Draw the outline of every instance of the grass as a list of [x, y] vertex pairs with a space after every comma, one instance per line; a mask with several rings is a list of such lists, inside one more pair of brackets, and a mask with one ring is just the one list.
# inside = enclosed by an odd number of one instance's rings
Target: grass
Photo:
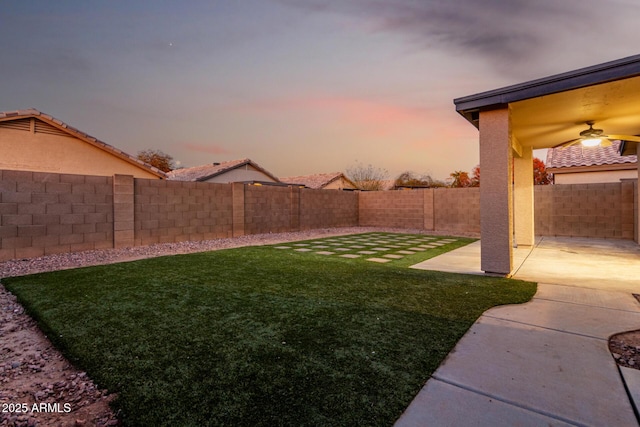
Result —
[[495, 305], [526, 302], [536, 291], [533, 283], [514, 280], [423, 271], [342, 258], [278, 250], [271, 247], [252, 247], [196, 254], [172, 256], [125, 263], [3, 279], [3, 284], [19, 298], [49, 337], [75, 365], [83, 369], [101, 386], [119, 394], [115, 406], [126, 426], [302, 425], [392, 425], [451, 349], [482, 312]]

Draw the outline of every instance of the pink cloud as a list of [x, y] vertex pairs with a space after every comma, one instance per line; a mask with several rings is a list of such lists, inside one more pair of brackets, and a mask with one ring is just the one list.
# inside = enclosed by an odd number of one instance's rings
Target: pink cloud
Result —
[[330, 97], [325, 96], [313, 97], [305, 98], [274, 99], [262, 100], [241, 106], [239, 110], [245, 113], [278, 114], [284, 113], [289, 114], [303, 113], [318, 116], [328, 117], [333, 121], [338, 121], [367, 129], [367, 133], [380, 134], [384, 135], [395, 132], [400, 128], [408, 126], [423, 126], [429, 121], [430, 111], [425, 107], [416, 107], [377, 101], [353, 97]]
[[180, 146], [190, 151], [193, 151], [206, 153], [219, 155], [224, 154], [229, 154], [232, 152], [222, 146], [210, 144], [186, 143], [182, 143]]

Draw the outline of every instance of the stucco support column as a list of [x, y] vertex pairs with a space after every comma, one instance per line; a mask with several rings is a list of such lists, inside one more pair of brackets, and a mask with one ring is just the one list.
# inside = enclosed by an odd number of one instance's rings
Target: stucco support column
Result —
[[482, 181], [480, 187], [481, 262], [481, 268], [484, 272], [503, 275], [510, 274], [512, 267], [512, 234], [513, 230], [512, 221], [512, 156], [510, 117], [509, 108], [480, 112], [479, 138], [480, 142], [480, 164], [482, 175]]
[[515, 230], [515, 243], [520, 246], [533, 246], [535, 241], [534, 232], [534, 192], [533, 169], [533, 147], [521, 147], [521, 156], [514, 155], [514, 209], [513, 218]]

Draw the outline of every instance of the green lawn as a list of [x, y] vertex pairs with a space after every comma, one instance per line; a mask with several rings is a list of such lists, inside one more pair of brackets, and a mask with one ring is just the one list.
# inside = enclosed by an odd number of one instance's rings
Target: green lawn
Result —
[[152, 259], [5, 279], [2, 283], [17, 296], [45, 332], [72, 362], [86, 371], [101, 386], [119, 394], [115, 406], [128, 426], [285, 425], [333, 426], [392, 425], [454, 345], [483, 311], [494, 305], [527, 302], [535, 293], [535, 284], [507, 279], [460, 275], [408, 269], [394, 263], [384, 264], [263, 247], [253, 247]]

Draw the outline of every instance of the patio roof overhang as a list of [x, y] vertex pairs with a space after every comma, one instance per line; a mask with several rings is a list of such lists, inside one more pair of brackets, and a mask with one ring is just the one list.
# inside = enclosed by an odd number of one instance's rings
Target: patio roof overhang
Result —
[[[457, 112], [479, 129], [480, 166], [483, 172], [483, 183], [480, 187], [481, 270], [487, 273], [507, 275], [513, 270], [513, 245], [532, 246], [535, 242], [533, 181], [531, 172], [533, 165], [533, 149], [554, 147], [580, 136], [580, 132], [587, 129], [586, 121], [593, 121], [595, 127], [610, 135], [640, 135], [640, 55], [618, 60], [465, 97], [454, 99]], [[626, 142], [623, 146], [623, 154], [635, 154], [640, 145]], [[634, 221], [634, 241], [639, 242], [640, 218]], [[636, 196], [640, 198], [640, 188]]]
[[[640, 54], [629, 57], [569, 72], [455, 99], [456, 110], [468, 121], [479, 128], [480, 112], [508, 107], [510, 111], [512, 133], [521, 146], [537, 149], [553, 147], [565, 141], [577, 138], [580, 132], [588, 127], [584, 123], [590, 120], [595, 121], [595, 127], [603, 130], [608, 134], [640, 135]], [[636, 154], [636, 144], [627, 142], [623, 154]]]

